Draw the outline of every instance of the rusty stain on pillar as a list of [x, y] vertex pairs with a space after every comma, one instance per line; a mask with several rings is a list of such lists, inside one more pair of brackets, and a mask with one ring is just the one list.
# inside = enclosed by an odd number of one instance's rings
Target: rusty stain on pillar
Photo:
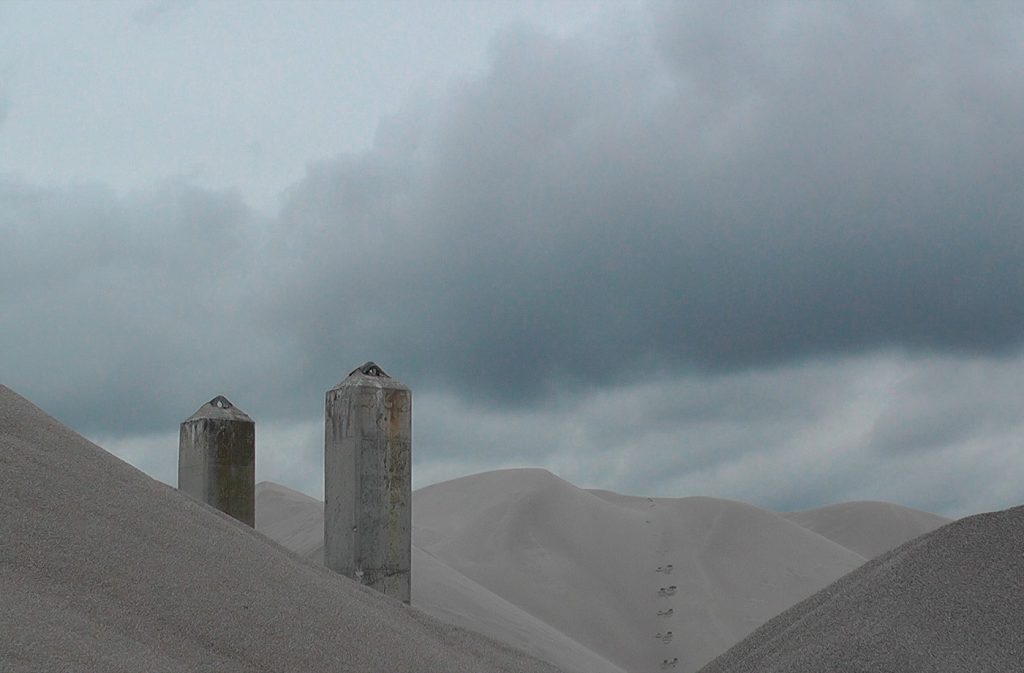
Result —
[[217, 396], [201, 407], [180, 425], [178, 475], [178, 489], [253, 527], [255, 522], [255, 425], [252, 419], [223, 396]]
[[412, 404], [411, 391], [371, 361], [351, 372], [345, 380], [326, 393], [325, 432], [325, 474], [324, 559], [326, 567], [406, 603], [410, 602], [411, 534], [411, 434]]

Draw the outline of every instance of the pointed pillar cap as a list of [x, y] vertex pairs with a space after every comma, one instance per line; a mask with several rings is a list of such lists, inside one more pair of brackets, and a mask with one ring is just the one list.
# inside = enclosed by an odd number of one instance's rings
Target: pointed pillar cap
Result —
[[392, 377], [373, 361], [368, 361], [354, 370], [342, 381], [335, 388], [346, 386], [364, 386], [395, 389], [403, 389], [408, 390], [407, 386]]
[[241, 410], [233, 405], [224, 395], [218, 395], [202, 406], [184, 422], [206, 419], [232, 420], [234, 421], [253, 422], [251, 418]]

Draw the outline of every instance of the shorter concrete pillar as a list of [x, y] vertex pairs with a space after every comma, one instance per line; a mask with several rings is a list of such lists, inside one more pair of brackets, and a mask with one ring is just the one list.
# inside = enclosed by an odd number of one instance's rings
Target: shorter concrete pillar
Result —
[[410, 602], [411, 538], [411, 443], [412, 397], [409, 388], [392, 378], [374, 363], [369, 362], [354, 370], [344, 381], [326, 393], [325, 448], [325, 566], [406, 603]]
[[255, 425], [251, 418], [222, 396], [217, 396], [201, 407], [180, 425], [178, 475], [178, 489], [210, 505], [250, 526], [255, 524]]

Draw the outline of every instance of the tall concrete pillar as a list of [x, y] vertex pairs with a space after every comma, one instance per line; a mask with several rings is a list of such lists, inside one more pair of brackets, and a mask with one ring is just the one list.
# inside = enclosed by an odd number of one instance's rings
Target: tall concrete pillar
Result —
[[222, 396], [217, 396], [201, 407], [180, 425], [178, 475], [178, 489], [251, 526], [255, 524], [255, 425], [251, 418]]
[[367, 362], [326, 394], [325, 435], [325, 566], [406, 603], [410, 601], [411, 541], [411, 391], [372, 362]]

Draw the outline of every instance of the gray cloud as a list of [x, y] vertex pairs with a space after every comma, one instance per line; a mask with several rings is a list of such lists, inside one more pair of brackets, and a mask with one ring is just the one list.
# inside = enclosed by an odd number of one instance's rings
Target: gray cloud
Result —
[[273, 365], [272, 345], [249, 327], [245, 309], [254, 300], [246, 293], [252, 270], [250, 237], [256, 222], [236, 197], [169, 183], [146, 193], [121, 198], [95, 185], [57, 190], [37, 188], [0, 179], [0, 228], [5, 232], [0, 261], [0, 292], [4, 305], [17, 309], [0, 313], [0, 330], [4, 335], [3, 375], [6, 384], [28, 393], [40, 391], [34, 400], [78, 429], [88, 431], [116, 428], [125, 433], [161, 429], [175, 423], [212, 390], [243, 390]]
[[[514, 411], [496, 410], [463, 398], [430, 396], [417, 408], [418, 485], [495, 467], [543, 466], [579, 485], [636, 494], [671, 496], [702, 495], [731, 498], [785, 511], [850, 500], [889, 500], [951, 516], [1012, 506], [1024, 497], [1020, 484], [1021, 400], [1014, 387], [1024, 369], [1024, 357], [1000, 361], [949, 357], [908, 358], [895, 353], [791, 365], [777, 369], [608, 386], [570, 401]], [[891, 442], [902, 434], [921, 440], [914, 450]], [[934, 424], [945, 411], [966, 424], [967, 433], [956, 423]], [[296, 483], [296, 487], [315, 490], [320, 484]], [[934, 398], [939, 414], [927, 413]], [[897, 434], [883, 434], [878, 428], [897, 429]]]
[[[418, 392], [417, 444], [430, 459], [417, 468], [435, 476], [505, 464], [542, 464], [581, 484], [667, 494], [706, 493], [792, 508], [875, 493], [872, 484], [905, 490], [907, 503], [950, 513], [984, 501], [941, 471], [968, 472], [972, 489], [991, 477], [1013, 428], [1015, 391], [1005, 385], [1005, 406], [982, 393], [991, 369], [966, 388], [947, 368], [934, 380], [923, 374], [892, 400], [873, 401], [862, 371], [821, 364], [890, 349], [930, 360], [1011, 361], [1024, 335], [1024, 240], [1021, 235], [1022, 103], [1020, 20], [999, 7], [787, 5], [730, 11], [718, 3], [656, 6], [651, 14], [568, 39], [517, 28], [496, 39], [489, 72], [454, 83], [382, 121], [372, 150], [313, 163], [273, 220], [258, 219], [235, 195], [173, 182], [122, 197], [95, 185], [60, 189], [0, 180], [0, 304], [0, 323], [2, 380], [76, 427], [134, 456], [117, 438], [165, 433], [212, 395], [223, 392], [268, 429], [260, 444], [268, 466], [296, 481], [315, 473], [317, 424], [325, 391], [361, 361], [373, 358]], [[171, 470], [174, 445], [153, 462]], [[924, 453], [934, 460], [924, 472], [910, 465]], [[138, 444], [154, 452], [164, 437]]]
[[278, 225], [305, 263], [282, 266], [280, 324], [297, 325], [309, 351], [321, 359], [342, 349], [371, 350], [418, 378], [508, 401], [536, 399], [557, 387], [598, 385], [659, 370], [729, 371], [816, 356], [898, 346], [927, 352], [1004, 353], [1017, 350], [1024, 335], [1024, 244], [1020, 233], [1021, 193], [1015, 187], [1024, 159], [1019, 123], [1024, 91], [1014, 67], [1023, 61], [1012, 35], [1020, 21], [994, 7], [981, 14], [950, 5], [942, 15], [910, 4], [897, 10], [794, 5], [723, 11], [715, 4], [668, 5], [655, 11], [653, 35], [629, 25], [611, 39], [557, 39], [519, 29], [496, 41], [492, 70], [483, 78], [457, 85], [431, 109], [411, 108], [383, 124], [373, 151], [317, 165], [292, 193]]
[[[785, 512], [849, 500], [888, 500], [953, 517], [1012, 506], [1024, 499], [1019, 455], [1024, 428], [1016, 387], [1024, 370], [1024, 358], [996, 360], [932, 357], [915, 359], [892, 353], [803, 364], [769, 370], [614, 385], [533, 408], [501, 409], [464, 396], [416, 393], [414, 487], [467, 474], [506, 467], [544, 467], [580, 486], [671, 497], [699, 495], [730, 498]], [[318, 497], [323, 496], [322, 419], [259, 422], [257, 478], [274, 480]], [[96, 434], [98, 443], [173, 485], [176, 477], [176, 433], [172, 427], [159, 434], [125, 438]], [[966, 434], [954, 423], [931, 429], [939, 414], [927, 413], [933, 397], [939, 410], [950, 411], [970, 429]], [[892, 443], [901, 436], [916, 437], [916, 449]]]
[[956, 446], [975, 438], [994, 435], [1013, 435], [1009, 430], [1020, 423], [1022, 404], [1016, 383], [1017, 365], [998, 360], [994, 361], [952, 360], [942, 366], [918, 370], [898, 383], [890, 393], [891, 401], [874, 422], [869, 437], [869, 446], [880, 454], [909, 453], [919, 456]]

